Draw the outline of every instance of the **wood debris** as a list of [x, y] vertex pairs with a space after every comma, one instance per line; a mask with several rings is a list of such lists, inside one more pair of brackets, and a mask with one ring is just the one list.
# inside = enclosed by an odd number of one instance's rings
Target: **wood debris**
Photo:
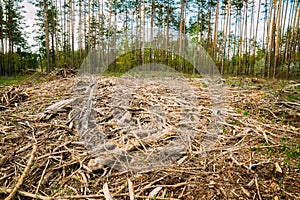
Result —
[[[39, 83], [30, 83], [2, 88], [0, 92], [0, 199], [8, 198], [10, 193], [14, 192], [14, 198], [43, 199], [110, 199], [147, 199], [152, 197], [158, 199], [265, 199], [300, 199], [299, 186], [300, 180], [298, 146], [300, 142], [299, 105], [300, 94], [299, 83], [294, 83], [284, 86], [258, 82], [239, 82], [233, 78], [226, 81], [226, 109], [222, 130], [218, 135], [218, 140], [211, 149], [207, 150], [203, 142], [208, 131], [212, 113], [209, 92], [202, 79], [192, 79], [187, 81], [197, 95], [198, 110], [190, 110], [198, 114], [185, 116], [197, 120], [197, 126], [192, 129], [194, 137], [183, 146], [177, 145], [175, 149], [166, 148], [165, 154], [170, 155], [174, 152], [182, 152], [174, 160], [170, 159], [170, 164], [160, 167], [148, 168], [137, 172], [114, 166], [110, 162], [119, 154], [156, 151], [162, 153], [164, 146], [170, 143], [177, 133], [177, 128], [182, 126], [189, 127], [179, 111], [180, 105], [186, 105], [189, 99], [175, 98], [170, 91], [158, 84], [151, 84], [137, 90], [122, 91], [122, 87], [116, 88], [120, 79], [100, 77], [97, 81], [97, 87], [94, 91], [98, 98], [92, 112], [83, 116], [73, 106], [89, 96], [74, 97], [74, 84], [79, 82], [71, 75], [66, 77]], [[78, 133], [78, 120], [79, 116], [93, 119], [90, 124], [80, 124], [92, 130], [109, 138], [106, 146], [100, 146], [96, 149], [90, 148], [82, 139], [83, 135]], [[95, 156], [102, 152], [101, 148], [111, 148], [111, 154], [101, 157]], [[37, 148], [29, 169], [27, 167], [35, 144]], [[157, 130], [144, 129], [155, 123]], [[100, 138], [91, 140], [95, 143], [100, 142]], [[86, 91], [91, 89], [82, 83]], [[155, 104], [159, 104], [161, 109], [156, 109]], [[121, 156], [117, 156], [120, 160], [127, 160]], [[27, 170], [26, 175], [21, 179], [22, 174]], [[142, 128], [147, 131], [137, 131]], [[87, 103], [84, 109], [89, 108]]]

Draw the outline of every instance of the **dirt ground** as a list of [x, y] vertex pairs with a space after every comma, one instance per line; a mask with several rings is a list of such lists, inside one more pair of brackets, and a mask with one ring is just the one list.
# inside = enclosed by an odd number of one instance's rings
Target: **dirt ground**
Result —
[[[81, 140], [75, 127], [72, 123], [72, 105], [65, 105], [54, 112], [45, 112], [46, 108], [60, 101], [72, 98], [72, 90], [74, 86], [75, 78], [71, 77], [58, 78], [56, 77], [43, 82], [25, 83], [19, 85], [3, 87], [0, 91], [0, 199], [141, 199], [294, 199], [300, 199], [300, 83], [295, 81], [277, 81], [249, 78], [229, 78], [225, 79], [226, 95], [226, 106], [225, 119], [222, 123], [223, 130], [213, 148], [205, 154], [199, 152], [201, 148], [201, 139], [196, 137], [192, 142], [191, 147], [180, 159], [165, 167], [142, 172], [115, 170], [108, 166], [92, 169], [89, 164], [95, 157], [91, 156]], [[189, 84], [193, 86], [198, 96], [203, 96], [197, 100], [204, 114], [209, 111], [205, 92], [208, 88], [199, 80], [189, 79]], [[101, 88], [108, 90], [119, 78], [101, 78]], [[202, 123], [203, 131], [207, 124]], [[101, 117], [105, 119], [104, 113]]]

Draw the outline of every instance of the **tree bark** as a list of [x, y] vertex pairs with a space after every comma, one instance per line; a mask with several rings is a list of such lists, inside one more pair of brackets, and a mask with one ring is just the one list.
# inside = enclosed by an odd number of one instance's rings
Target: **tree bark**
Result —
[[277, 16], [277, 22], [276, 27], [277, 25], [276, 35], [275, 52], [274, 60], [273, 71], [273, 79], [277, 78], [276, 77], [276, 70], [278, 62], [279, 52], [280, 42], [280, 38], [281, 24], [280, 26], [281, 20], [281, 10], [282, 0], [279, 1]]
[[260, 12], [261, 4], [261, 0], [259, 0], [258, 10], [257, 14], [257, 18], [255, 32], [254, 43], [253, 56], [253, 60], [254, 60], [252, 64], [252, 70], [251, 74], [254, 75], [255, 72], [254, 71], [256, 56], [256, 48], [257, 42], [258, 28], [259, 24]]
[[[184, 8], [185, 0], [181, 0], [180, 14], [180, 18], [179, 31], [179, 36], [178, 40], [179, 46], [179, 55], [182, 55], [182, 39], [183, 33], [182, 35], [183, 29], [183, 19], [184, 15], [183, 17]], [[181, 70], [183, 70], [182, 67], [181, 65]]]
[[217, 43], [218, 26], [219, 12], [219, 0], [217, 0], [216, 7], [216, 14], [215, 18], [214, 31], [214, 39], [212, 56], [215, 61], [216, 59]]
[[74, 25], [75, 21], [74, 19], [75, 17], [74, 13], [75, 5], [75, 1], [70, 0], [70, 13], [71, 29], [71, 45], [72, 51], [71, 49], [72, 53], [72, 67], [75, 67], [75, 34], [74, 36], [75, 29], [74, 31], [75, 27], [75, 23]]
[[150, 29], [150, 47], [149, 58], [150, 66], [150, 70], [152, 70], [152, 53], [153, 37], [153, 31], [154, 25], [155, 9], [155, 0], [152, 0], [151, 10], [151, 14]]
[[78, 30], [78, 45], [79, 57], [78, 61], [79, 59], [79, 63], [77, 64], [80, 64], [82, 59], [82, 0], [79, 0], [79, 15]]
[[269, 44], [271, 39], [272, 27], [271, 28], [272, 20], [272, 13], [273, 15], [272, 10], [273, 12], [272, 0], [270, 0], [270, 7], [269, 14], [270, 12], [269, 18], [267, 23], [266, 46], [266, 50], [265, 65], [265, 69], [267, 78], [271, 77], [270, 76], [270, 67], [268, 63], [269, 63], [269, 56], [271, 53], [269, 50]]
[[223, 38], [223, 49], [222, 62], [221, 71], [221, 75], [224, 75], [224, 63], [225, 57], [226, 47], [226, 43], [228, 31], [229, 23], [229, 19], [231, 4], [230, 0], [228, 0], [227, 11], [226, 15], [225, 30]]
[[50, 72], [51, 68], [50, 70], [50, 59], [49, 42], [49, 31], [48, 14], [48, 9], [47, 0], [43, 0], [43, 4], [44, 16], [44, 23], [45, 29], [46, 45], [46, 50], [47, 66], [47, 72]]
[[4, 75], [5, 74], [4, 57], [4, 43], [3, 24], [4, 26], [3, 21], [3, 4], [2, 0], [0, 0], [0, 46], [1, 44], [0, 53], [0, 75]]

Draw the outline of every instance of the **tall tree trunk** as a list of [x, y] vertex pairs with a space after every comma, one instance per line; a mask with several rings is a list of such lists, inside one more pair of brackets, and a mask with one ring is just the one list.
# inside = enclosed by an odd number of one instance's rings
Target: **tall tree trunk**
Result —
[[268, 63], [268, 68], [269, 74], [268, 78], [270, 78], [270, 73], [272, 65], [272, 59], [274, 62], [274, 56], [275, 44], [275, 40], [276, 24], [276, 0], [273, 0], [273, 11], [274, 11], [272, 16], [269, 17], [272, 17], [272, 25], [270, 31], [270, 45]]
[[169, 0], [166, 1], [167, 5], [165, 5], [163, 6], [167, 8], [166, 14], [167, 12], [167, 15], [166, 15], [164, 20], [165, 24], [164, 22], [165, 32], [164, 34], [165, 38], [165, 44], [164, 51], [165, 49], [164, 61], [165, 65], [169, 66], [168, 65], [168, 53], [169, 37], [169, 24], [170, 12], [169, 8], [170, 10]]
[[[244, 16], [242, 18], [242, 22], [240, 22], [240, 30], [239, 45], [239, 49], [238, 47], [239, 51], [238, 62], [238, 67], [237, 72], [238, 72], [237, 76], [238, 75], [242, 72], [243, 72], [244, 67], [242, 67], [243, 63], [242, 61], [243, 55], [243, 36], [245, 19], [245, 13], [246, 13], [244, 10]], [[242, 12], [241, 15], [242, 17]]]
[[154, 22], [155, 12], [155, 0], [152, 0], [151, 10], [151, 14], [150, 29], [150, 47], [149, 58], [150, 66], [150, 70], [152, 70], [152, 51], [153, 35]]
[[298, 6], [298, 12], [296, 12], [298, 16], [296, 21], [295, 32], [293, 40], [292, 52], [291, 52], [293, 56], [293, 60], [297, 59], [296, 58], [296, 54], [297, 44], [299, 40], [299, 27], [300, 9]]
[[67, 3], [68, 8], [67, 6], [68, 9], [66, 9], [67, 25], [67, 58], [68, 58], [67, 62], [68, 60], [67, 64], [69, 65], [72, 64], [68, 61], [70, 61], [71, 53], [71, 15], [70, 17], [71, 9], [71, 5], [69, 5], [70, 1], [71, 0], [68, 0], [68, 5]]
[[72, 67], [75, 67], [75, 34], [74, 36], [75, 29], [74, 31], [75, 27], [75, 18], [74, 20], [75, 16], [74, 14], [75, 4], [75, 0], [70, 0], [69, 4], [70, 8], [70, 15], [71, 31], [71, 45], [72, 51], [71, 49], [72, 53]]
[[79, 59], [78, 58], [79, 63], [77, 64], [80, 64], [82, 59], [82, 0], [79, 0], [79, 15], [78, 30], [78, 43]]
[[[287, 10], [289, 6], [289, 1], [286, 1], [286, 4], [283, 0], [282, 7], [283, 7], [282, 12], [283, 19], [281, 25], [281, 41], [282, 39], [283, 41], [285, 33], [287, 36], [288, 34], [289, 33], [285, 32], [286, 23], [287, 15]], [[280, 61], [283, 65], [285, 62], [285, 58], [284, 53], [282, 56], [280, 53]], [[283, 48], [283, 47], [281, 44], [279, 51], [280, 52], [282, 52]]]
[[267, 73], [267, 78], [271, 77], [270, 76], [270, 72], [269, 57], [271, 53], [269, 50], [270, 43], [272, 32], [272, 26], [271, 28], [272, 20], [272, 13], [273, 15], [272, 10], [273, 12], [272, 0], [270, 0], [270, 8], [269, 13], [270, 13], [267, 25], [266, 44], [266, 49], [265, 66], [265, 70]]
[[51, 28], [49, 32], [50, 32], [51, 38], [51, 54], [52, 64], [51, 68], [55, 67], [56, 66], [55, 53], [55, 36], [54, 31], [55, 27], [55, 23], [54, 20], [55, 22], [54, 11], [55, 7], [52, 0], [51, 1], [51, 20], [50, 22], [51, 26], [50, 26]]
[[101, 5], [100, 0], [98, 0], [97, 4], [98, 2], [98, 28], [97, 26], [98, 32], [98, 41], [97, 46], [99, 50], [98, 53], [100, 53], [101, 41], [102, 41], [101, 38], [101, 26], [102, 22], [101, 18], [101, 14], [100, 9], [101, 11]]
[[244, 52], [245, 50], [245, 59], [246, 59], [244, 63], [243, 64], [243, 73], [247, 75], [248, 63], [249, 63], [248, 60], [248, 56], [247, 52], [248, 48], [248, 0], [246, 0], [245, 3], [245, 13], [244, 18], [245, 22], [244, 27], [244, 35], [245, 47]]
[[211, 15], [212, 11], [212, 0], [208, 1], [210, 2], [208, 9], [208, 16], [207, 23], [208, 29], [207, 34], [207, 38], [206, 51], [210, 53], [211, 53], [211, 49], [210, 51], [211, 45], [211, 17], [212, 13]]
[[142, 66], [145, 62], [145, 42], [144, 44], [145, 38], [145, 2], [144, 0], [141, 6], [141, 28], [140, 26], [141, 30], [141, 52]]
[[[124, 25], [125, 41], [125, 53], [128, 53], [129, 46], [128, 37], [128, 10], [127, 5], [126, 3], [125, 10], [125, 18]], [[128, 67], [128, 60], [129, 59], [125, 58], [124, 63], [124, 69], [123, 67], [124, 72], [126, 72]], [[151, 52], [151, 49], [150, 50]]]
[[213, 49], [212, 56], [215, 61], [216, 59], [217, 43], [218, 26], [219, 12], [219, 0], [217, 0], [216, 7], [216, 14], [215, 18], [214, 31], [214, 36]]
[[43, 4], [44, 16], [44, 24], [45, 30], [46, 46], [46, 50], [47, 66], [47, 72], [50, 72], [51, 68], [50, 70], [50, 58], [49, 41], [49, 31], [48, 14], [48, 9], [47, 0], [43, 0]]
[[277, 25], [276, 35], [275, 52], [274, 60], [273, 71], [273, 79], [277, 78], [276, 77], [276, 70], [278, 62], [279, 52], [280, 42], [280, 38], [281, 24], [280, 26], [281, 20], [281, 10], [282, 0], [279, 1], [277, 16], [277, 22], [276, 26]]
[[[117, 41], [116, 43], [117, 37], [116, 39], [117, 35], [117, 13], [115, 10], [114, 15], [114, 34], [113, 38], [114, 40], [113, 45], [114, 43], [114, 49], [113, 54], [114, 56], [112, 57], [116, 57], [117, 53]], [[115, 60], [114, 62], [114, 71], [118, 70], [117, 69], [117, 64]]]
[[[60, 60], [59, 46], [58, 35], [57, 29], [58, 25], [58, 22], [57, 24], [58, 19], [57, 19], [58, 17], [55, 11], [55, 15], [53, 12], [54, 20], [53, 18], [54, 27], [54, 31], [53, 29], [54, 33], [55, 41], [56, 59], [56, 63], [57, 61], [59, 64]], [[57, 0], [56, 1], [56, 9], [58, 8], [58, 4]]]
[[[182, 55], [182, 41], [183, 31], [183, 27], [184, 9], [185, 0], [181, 0], [180, 15], [179, 31], [179, 36], [178, 40], [179, 44], [179, 55]], [[183, 70], [182, 67], [183, 67], [181, 64], [180, 68], [181, 67], [180, 71], [181, 70]]]
[[253, 57], [254, 60], [252, 64], [252, 69], [251, 69], [252, 71], [251, 73], [253, 76], [255, 72], [254, 71], [256, 57], [255, 59], [256, 55], [256, 53], [257, 39], [259, 24], [260, 12], [261, 4], [261, 0], [259, 0], [258, 7], [257, 18], [255, 32], [254, 42]]
[[90, 51], [91, 45], [91, 0], [88, 0], [88, 25], [87, 23], [88, 29], [87, 27], [88, 31], [87, 29], [88, 33], [88, 38], [87, 43], [88, 51]]
[[229, 20], [230, 12], [231, 4], [230, 0], [228, 0], [228, 4], [227, 7], [225, 27], [226, 27], [225, 30], [223, 38], [223, 52], [222, 59], [221, 74], [224, 75], [224, 63], [225, 57], [226, 47], [227, 33], [228, 35]]
[[[228, 39], [227, 56], [226, 56], [228, 61], [229, 59], [230, 61], [231, 49], [231, 34], [230, 36], [231, 31], [230, 28], [231, 30], [231, 25], [230, 25], [232, 20], [231, 15], [231, 11], [230, 9], [229, 16], [229, 25], [228, 30], [229, 28], [228, 33]], [[227, 73], [230, 73], [230, 69], [228, 65], [227, 69]], [[230, 66], [232, 63], [233, 62], [230, 62]]]
[[[235, 14], [235, 23], [236, 25], [234, 26], [235, 28], [233, 40], [233, 55], [235, 56], [239, 56], [239, 50], [237, 46], [238, 41], [239, 41], [237, 36], [238, 32], [238, 28], [240, 31], [239, 25], [240, 27], [240, 22], [238, 20], [238, 12], [236, 16]], [[232, 70], [232, 74], [236, 74], [237, 76], [238, 71], [237, 67], [237, 63], [235, 62], [233, 65]], [[239, 63], [239, 60], [238, 61]]]
[[4, 26], [3, 21], [3, 4], [2, 0], [0, 0], [0, 46], [1, 44], [0, 53], [0, 76], [5, 74], [4, 57], [4, 43], [3, 24]]
[[87, 13], [86, 15], [87, 11], [87, 5], [85, 1], [82, 1], [83, 5], [83, 15], [84, 13], [83, 20], [83, 42], [84, 40], [83, 49], [83, 56], [85, 57], [87, 53], [88, 49], [87, 51], [87, 36], [86, 38], [87, 34]]
[[253, 35], [254, 29], [253, 31], [254, 23], [254, 1], [252, 0], [251, 3], [252, 4], [251, 7], [251, 13], [250, 30], [250, 35], [248, 39], [249, 43], [247, 51], [248, 64], [247, 65], [247, 74], [250, 75], [254, 76], [254, 73], [252, 73], [252, 66], [254, 66], [254, 64], [251, 64], [255, 62], [255, 57], [254, 59], [251, 55], [251, 45], [253, 37]]
[[[49, 33], [51, 36], [51, 52], [50, 50], [51, 54], [51, 60], [52, 60], [51, 64], [51, 68], [55, 67], [55, 40], [54, 31], [50, 29]], [[53, 26], [52, 28], [54, 28]]]
[[113, 0], [110, 0], [109, 16], [109, 20], [107, 30], [107, 36], [108, 34], [107, 38], [108, 42], [107, 49], [107, 61], [111, 60], [110, 59], [110, 47], [111, 37], [110, 39], [111, 25], [112, 18], [113, 6], [112, 8], [113, 4]]
[[289, 24], [292, 24], [290, 31], [288, 35], [288, 36], [285, 49], [285, 60], [287, 61], [288, 65], [286, 77], [288, 80], [290, 77], [290, 72], [291, 56], [292, 46], [294, 34], [295, 24], [296, 26], [296, 20], [297, 12], [299, 5], [299, 0], [297, 0], [296, 7], [295, 6], [291, 7], [293, 8], [292, 10], [294, 14], [294, 15], [292, 18], [290, 14], [289, 17], [290, 17]]
[[101, 57], [102, 67], [105, 67], [106, 65], [104, 57], [105, 51], [104, 36], [104, 0], [101, 0], [101, 14], [102, 12], [101, 21], [101, 32], [100, 30], [101, 36], [102, 49], [101, 54], [102, 56]]
[[66, 8], [66, 0], [63, 1], [63, 6], [61, 6], [62, 11], [61, 9], [61, 11], [63, 16], [63, 24], [62, 22], [63, 26], [62, 37], [63, 43], [62, 41], [63, 45], [63, 56], [64, 64], [66, 64], [67, 60], [67, 38], [66, 40], [67, 32], [67, 20], [66, 13], [67, 15]]

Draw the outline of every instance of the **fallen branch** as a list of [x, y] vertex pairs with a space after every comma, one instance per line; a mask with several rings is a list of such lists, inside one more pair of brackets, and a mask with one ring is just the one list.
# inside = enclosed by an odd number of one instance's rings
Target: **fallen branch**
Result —
[[262, 197], [261, 197], [258, 183], [257, 177], [255, 177], [255, 184], [257, 189], [257, 193], [259, 198], [259, 200], [262, 200]]
[[[18, 193], [19, 194], [23, 196], [28, 197], [35, 199], [46, 200], [54, 200], [58, 199], [62, 200], [73, 199], [84, 199], [93, 198], [97, 199], [102, 198], [105, 196], [101, 194], [99, 195], [82, 195], [66, 196], [50, 197], [39, 195], [19, 190]], [[0, 188], [0, 193], [8, 193], [12, 192], [13, 189], [10, 189]]]

